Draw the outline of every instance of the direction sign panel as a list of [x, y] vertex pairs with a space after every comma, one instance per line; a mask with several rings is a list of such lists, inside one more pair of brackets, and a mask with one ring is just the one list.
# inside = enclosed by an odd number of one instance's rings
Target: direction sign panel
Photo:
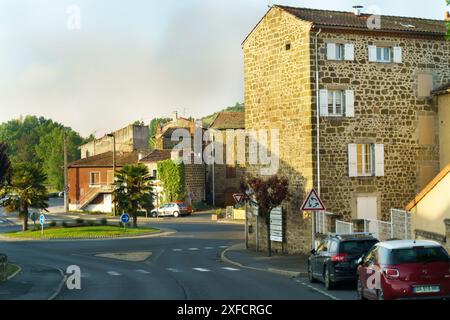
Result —
[[283, 224], [282, 209], [283, 208], [279, 207], [272, 210], [270, 216], [270, 237], [271, 241], [278, 242], [283, 242], [283, 233], [284, 235]]
[[233, 197], [236, 202], [236, 204], [241, 204], [243, 201], [245, 197], [245, 195], [241, 193], [237, 194], [233, 194]]
[[41, 214], [39, 220], [41, 225], [44, 225], [45, 223], [45, 219], [46, 219], [44, 214]]
[[302, 211], [325, 211], [326, 209], [323, 203], [315, 189], [313, 189], [309, 194], [306, 199], [302, 206]]
[[130, 217], [129, 215], [124, 213], [121, 217], [121, 219], [122, 223], [126, 224], [130, 221]]

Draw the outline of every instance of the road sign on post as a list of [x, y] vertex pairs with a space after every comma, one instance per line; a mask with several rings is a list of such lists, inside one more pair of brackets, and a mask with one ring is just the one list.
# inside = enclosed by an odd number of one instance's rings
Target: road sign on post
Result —
[[236, 202], [237, 205], [241, 204], [243, 201], [245, 197], [245, 195], [241, 193], [237, 194], [233, 194], [233, 197]]
[[41, 214], [39, 219], [41, 226], [41, 235], [43, 235], [44, 231], [44, 227], [45, 221], [46, 219], [44, 214]]
[[302, 206], [302, 211], [325, 211], [326, 209], [323, 203], [315, 189], [313, 189], [309, 194], [306, 199]]
[[130, 220], [130, 216], [128, 214], [124, 213], [123, 213], [121, 217], [121, 222], [122, 222], [124, 226], [124, 230], [126, 233], [126, 226], [129, 222]]
[[283, 208], [279, 207], [273, 209], [270, 214], [270, 240], [276, 242], [283, 242], [284, 238], [283, 221], [282, 209]]

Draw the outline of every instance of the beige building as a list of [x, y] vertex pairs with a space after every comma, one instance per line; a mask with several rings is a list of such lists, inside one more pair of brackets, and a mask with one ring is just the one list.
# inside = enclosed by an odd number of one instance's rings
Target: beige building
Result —
[[439, 130], [440, 152], [440, 166], [442, 171], [446, 166], [450, 164], [450, 83], [435, 90], [433, 93], [435, 97], [435, 102], [438, 106], [439, 122]]
[[[275, 128], [280, 130], [280, 174], [289, 177], [292, 199], [284, 205], [285, 216], [284, 243], [274, 243], [275, 249], [291, 253], [307, 251], [311, 245], [311, 221], [299, 211], [305, 195], [313, 186], [319, 189], [327, 209], [349, 221], [353, 219], [386, 219], [390, 208], [401, 208], [439, 172], [438, 110], [431, 98], [431, 90], [450, 81], [450, 42], [445, 40], [445, 21], [389, 16], [381, 16], [381, 26], [377, 28], [370, 24], [372, 16], [359, 12], [341, 12], [273, 6], [243, 42], [245, 87], [246, 129]], [[265, 246], [265, 228], [261, 224], [259, 237], [261, 249]], [[247, 166], [247, 172], [258, 174], [257, 166]], [[256, 234], [249, 234], [249, 243], [254, 245]]]

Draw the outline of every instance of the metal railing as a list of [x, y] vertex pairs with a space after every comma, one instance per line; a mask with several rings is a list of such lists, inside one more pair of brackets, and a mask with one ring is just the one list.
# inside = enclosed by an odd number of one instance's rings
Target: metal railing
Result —
[[91, 187], [89, 191], [82, 196], [80, 198], [78, 202], [77, 203], [80, 207], [81, 208], [85, 206], [90, 202], [94, 200], [96, 196], [102, 192], [110, 192], [114, 191], [114, 185], [97, 185], [99, 186], [95, 186]]
[[341, 235], [345, 234], [349, 234], [353, 233], [354, 228], [353, 223], [345, 222], [344, 221], [336, 220], [336, 234]]

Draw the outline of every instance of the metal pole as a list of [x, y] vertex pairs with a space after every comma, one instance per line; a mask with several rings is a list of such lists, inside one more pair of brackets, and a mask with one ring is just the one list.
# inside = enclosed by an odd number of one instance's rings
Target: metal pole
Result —
[[246, 201], [245, 204], [245, 237], [246, 249], [248, 249], [248, 201]]
[[213, 131], [212, 133], [212, 142], [213, 144], [212, 149], [213, 157], [212, 162], [213, 160], [212, 167], [212, 186], [213, 202], [213, 206], [214, 208], [216, 204], [215, 197], [215, 136]]
[[63, 142], [64, 148], [64, 209], [65, 213], [67, 213], [69, 209], [68, 200], [68, 190], [69, 192], [68, 183], [68, 164], [67, 145], [67, 133], [65, 127], [64, 130]]
[[[113, 142], [113, 182], [115, 185], [116, 169], [116, 143], [115, 136], [116, 135], [112, 134]], [[117, 200], [113, 199], [113, 204], [114, 216], [116, 216], [116, 201]]]

